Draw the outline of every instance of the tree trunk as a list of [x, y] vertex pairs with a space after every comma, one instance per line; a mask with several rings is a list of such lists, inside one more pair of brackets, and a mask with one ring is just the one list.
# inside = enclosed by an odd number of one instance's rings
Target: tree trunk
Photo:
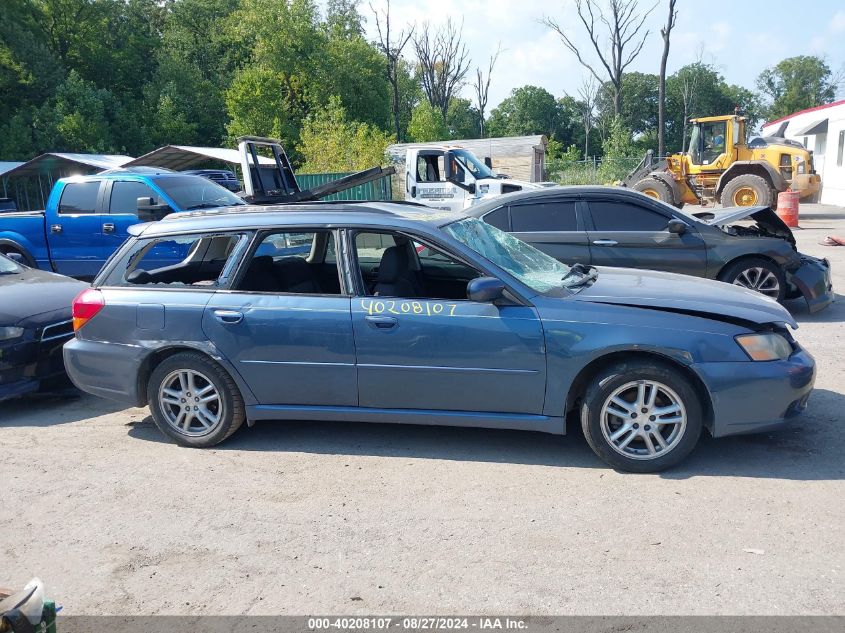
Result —
[[396, 138], [397, 143], [402, 143], [399, 112], [399, 101], [398, 78], [391, 82], [392, 86], [392, 102], [393, 114]]
[[676, 0], [669, 0], [669, 14], [666, 25], [661, 30], [661, 34], [664, 44], [660, 66], [658, 97], [658, 157], [665, 156], [665, 102], [666, 70], [670, 46], [670, 41], [671, 31], [674, 25], [677, 14], [675, 8]]

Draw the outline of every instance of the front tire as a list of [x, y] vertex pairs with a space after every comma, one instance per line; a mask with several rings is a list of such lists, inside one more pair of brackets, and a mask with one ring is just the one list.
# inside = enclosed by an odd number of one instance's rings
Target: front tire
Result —
[[768, 260], [757, 257], [749, 257], [732, 263], [725, 267], [717, 279], [721, 281], [756, 291], [780, 302], [784, 300], [786, 293], [786, 282], [785, 275], [780, 266]]
[[638, 360], [617, 364], [602, 371], [593, 379], [583, 399], [581, 410], [581, 423], [585, 438], [596, 455], [617, 470], [642, 473], [662, 471], [679, 463], [693, 450], [701, 433], [703, 412], [700, 400], [692, 384], [676, 370], [660, 363], [646, 360]]
[[162, 433], [180, 445], [191, 447], [210, 447], [227, 439], [241, 426], [245, 418], [244, 403], [236, 384], [225, 370], [212, 360], [201, 354], [193, 352], [184, 352], [168, 357], [155, 368], [150, 377], [147, 390], [149, 406], [156, 425]]
[[722, 191], [720, 199], [724, 207], [767, 206], [771, 207], [774, 203], [775, 192], [768, 182], [762, 177], [750, 174], [744, 174], [735, 177], [726, 184]]

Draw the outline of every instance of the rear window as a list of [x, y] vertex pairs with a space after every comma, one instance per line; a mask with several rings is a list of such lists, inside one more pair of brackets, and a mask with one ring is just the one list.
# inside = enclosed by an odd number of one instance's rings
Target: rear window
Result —
[[208, 234], [139, 240], [126, 252], [120, 256], [103, 283], [107, 286], [150, 287], [206, 287], [215, 288], [224, 286], [233, 271], [234, 263], [232, 258], [237, 246], [247, 239], [246, 234]]
[[72, 183], [67, 184], [63, 189], [59, 204], [58, 212], [64, 214], [91, 214], [95, 212], [100, 184], [99, 180], [94, 182]]
[[577, 231], [576, 204], [573, 200], [572, 202], [552, 202], [520, 205], [511, 207], [511, 223], [513, 232], [544, 232]]

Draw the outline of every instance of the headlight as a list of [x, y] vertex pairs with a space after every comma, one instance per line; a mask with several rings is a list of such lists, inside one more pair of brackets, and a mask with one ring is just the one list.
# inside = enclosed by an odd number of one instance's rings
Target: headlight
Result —
[[4, 341], [19, 338], [24, 335], [24, 328], [20, 327], [13, 327], [9, 326], [7, 327], [0, 327], [0, 341]]
[[792, 354], [792, 347], [787, 339], [780, 334], [772, 333], [764, 333], [762, 334], [755, 334], [741, 335], [734, 338], [737, 342], [751, 359], [755, 361], [785, 360]]

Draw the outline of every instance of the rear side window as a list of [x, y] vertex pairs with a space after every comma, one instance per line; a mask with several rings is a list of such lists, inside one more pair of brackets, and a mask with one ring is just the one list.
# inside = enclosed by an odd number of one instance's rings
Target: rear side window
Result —
[[513, 232], [538, 232], [577, 231], [576, 201], [567, 201], [565, 202], [553, 202], [511, 206], [511, 223]]
[[662, 231], [666, 229], [668, 224], [668, 218], [660, 214], [633, 204], [609, 201], [591, 201], [589, 205], [596, 231]]
[[243, 234], [213, 234], [184, 236], [139, 240], [128, 251], [121, 255], [104, 282], [105, 286], [152, 287], [223, 287], [233, 269], [232, 256], [237, 246], [248, 238]]
[[99, 180], [94, 182], [73, 183], [67, 184], [63, 189], [59, 204], [58, 212], [64, 214], [91, 214], [95, 212], [100, 184]]
[[112, 188], [109, 209], [111, 214], [137, 214], [138, 206], [138, 198], [153, 198], [153, 204], [157, 204], [157, 197], [151, 189], [145, 184], [141, 182], [127, 181], [118, 181], [113, 183]]

